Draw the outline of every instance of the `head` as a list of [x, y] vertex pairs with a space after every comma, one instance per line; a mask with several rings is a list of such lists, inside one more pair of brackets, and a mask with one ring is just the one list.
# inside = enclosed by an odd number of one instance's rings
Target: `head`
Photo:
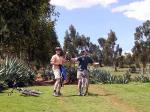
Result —
[[61, 47], [56, 47], [55, 50], [57, 55], [61, 55], [62, 50]]
[[87, 56], [88, 54], [88, 50], [82, 50], [81, 53], [82, 55]]

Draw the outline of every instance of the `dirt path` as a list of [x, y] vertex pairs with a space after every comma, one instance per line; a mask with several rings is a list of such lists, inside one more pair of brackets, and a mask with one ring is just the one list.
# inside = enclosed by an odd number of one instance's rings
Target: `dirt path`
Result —
[[126, 102], [118, 98], [116, 95], [112, 94], [103, 87], [105, 86], [102, 85], [98, 87], [97, 87], [93, 85], [92, 85], [89, 90], [90, 91], [95, 92], [95, 94], [97, 94], [101, 96], [103, 96], [104, 99], [109, 103], [117, 108], [123, 112], [139, 112], [137, 110]]

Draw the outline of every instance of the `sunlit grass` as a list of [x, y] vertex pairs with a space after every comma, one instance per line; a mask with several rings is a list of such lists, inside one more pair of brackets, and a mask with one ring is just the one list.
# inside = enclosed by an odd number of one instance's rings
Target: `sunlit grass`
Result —
[[10, 96], [9, 97], [7, 93], [11, 90], [10, 89], [5, 91], [2, 93], [0, 93], [0, 112], [121, 112], [122, 110], [117, 107], [113, 106], [112, 104], [105, 100], [106, 99], [104, 98], [109, 96], [101, 95], [101, 91], [102, 92], [100, 88], [103, 87], [108, 91], [110, 95], [112, 94], [126, 102], [131, 106], [135, 107], [136, 108], [141, 112], [149, 112], [150, 108], [149, 106], [150, 102], [150, 85], [148, 84], [134, 83], [130, 84], [120, 85], [119, 84], [107, 85], [91, 85], [90, 88], [90, 95], [88, 96], [83, 97], [75, 95], [77, 94], [76, 85], [66, 85], [62, 90], [63, 96], [59, 97], [53, 97], [52, 94], [52, 85], [51, 87], [47, 86], [42, 86], [32, 87], [30, 88], [37, 89], [38, 89], [44, 93], [39, 96], [40, 97], [28, 97], [22, 96], [16, 91]]

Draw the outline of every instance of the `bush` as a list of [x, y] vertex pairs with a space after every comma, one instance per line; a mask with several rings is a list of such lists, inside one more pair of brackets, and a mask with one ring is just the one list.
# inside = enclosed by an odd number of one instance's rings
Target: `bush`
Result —
[[136, 73], [136, 67], [135, 66], [131, 66], [129, 69], [129, 72], [134, 73]]
[[97, 69], [93, 70], [90, 72], [90, 82], [93, 83], [99, 83], [108, 84], [106, 83], [113, 84], [125, 84], [129, 82], [130, 80], [131, 75], [130, 75], [128, 71], [126, 74], [125, 74], [121, 76], [117, 75], [119, 76], [113, 75], [112, 76], [109, 72], [102, 70], [95, 70]]
[[53, 80], [54, 79], [54, 75], [52, 71], [52, 69], [51, 71], [48, 67], [47, 69], [45, 69], [41, 72], [39, 72], [43, 75], [41, 75], [44, 80]]
[[139, 82], [146, 83], [150, 82], [150, 76], [146, 75], [142, 75], [135, 77], [134, 81]]
[[1, 80], [0, 85], [0, 92], [1, 92], [8, 87], [7, 86], [4, 82], [2, 82]]
[[77, 69], [76, 69], [72, 67], [71, 67], [67, 69], [67, 78], [68, 82], [67, 83], [71, 84], [76, 82], [77, 80], [76, 75], [77, 77]]
[[17, 58], [9, 57], [11, 58], [7, 57], [4, 60], [4, 62], [1, 67], [0, 70], [0, 81], [4, 81], [6, 83], [10, 85], [8, 86], [13, 85], [14, 82], [21, 86], [29, 85], [32, 84], [33, 80], [34, 82], [34, 77], [35, 75], [33, 71], [22, 61]]

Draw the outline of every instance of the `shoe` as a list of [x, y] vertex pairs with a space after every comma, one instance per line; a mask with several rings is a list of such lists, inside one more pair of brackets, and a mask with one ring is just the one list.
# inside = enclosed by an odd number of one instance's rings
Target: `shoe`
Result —
[[76, 95], [81, 96], [82, 96], [82, 94], [80, 92]]
[[54, 91], [53, 96], [58, 97], [59, 95], [55, 92]]
[[87, 96], [88, 94], [88, 92], [84, 93], [83, 92], [82, 96]]
[[60, 92], [56, 93], [59, 95], [57, 96], [62, 96], [62, 93]]
[[86, 96], [88, 94], [85, 93], [83, 94], [82, 95], [82, 96]]

